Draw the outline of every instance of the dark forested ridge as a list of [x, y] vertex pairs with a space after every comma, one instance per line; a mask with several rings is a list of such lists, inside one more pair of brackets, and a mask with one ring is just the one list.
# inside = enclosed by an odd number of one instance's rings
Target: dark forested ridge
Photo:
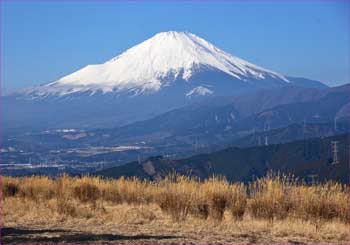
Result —
[[[222, 175], [231, 181], [249, 181], [256, 177], [264, 176], [269, 171], [279, 171], [286, 174], [293, 174], [308, 181], [313, 174], [318, 181], [331, 180], [337, 180], [346, 183], [349, 179], [349, 134], [344, 134], [325, 138], [316, 138], [266, 146], [257, 146], [246, 148], [242, 148], [234, 147], [208, 154], [203, 154], [179, 160], [175, 160], [162, 157], [153, 157], [141, 162], [132, 162], [122, 166], [106, 169], [97, 173], [98, 175], [116, 178], [123, 176], [135, 176], [152, 179], [163, 176], [172, 171], [175, 171], [182, 174], [188, 174], [204, 178], [214, 175]], [[339, 148], [339, 163], [333, 164], [333, 155], [331, 145], [331, 141], [337, 141]]]

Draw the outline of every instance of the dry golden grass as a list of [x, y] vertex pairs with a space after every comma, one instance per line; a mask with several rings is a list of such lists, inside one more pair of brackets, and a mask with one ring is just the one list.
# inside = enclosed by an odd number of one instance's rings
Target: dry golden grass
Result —
[[186, 219], [190, 211], [194, 201], [198, 183], [193, 181], [189, 178], [182, 176], [170, 176], [159, 182], [157, 185], [151, 186], [153, 190], [149, 192], [153, 197], [153, 201], [157, 203], [164, 212], [170, 214], [174, 221], [181, 221]]
[[[202, 182], [196, 179], [182, 176], [173, 175], [156, 182], [144, 181], [135, 178], [112, 180], [86, 176], [82, 178], [65, 176], [55, 179], [37, 176], [21, 178], [3, 177], [2, 182], [4, 226], [10, 228], [49, 230], [49, 234], [41, 235], [37, 233], [29, 236], [27, 231], [25, 238], [21, 234], [3, 237], [5, 242], [69, 242], [73, 243], [86, 242], [160, 243], [169, 242], [180, 243], [184, 242], [203, 243], [292, 243], [296, 242], [309, 243], [349, 243], [350, 217], [350, 194], [346, 186], [331, 182], [309, 186], [301, 183], [291, 177], [270, 175], [247, 185], [240, 183], [230, 183], [221, 178], [212, 178]], [[77, 236], [61, 234], [56, 228], [66, 229], [71, 233], [78, 233]], [[106, 235], [118, 233], [118, 236]], [[50, 235], [57, 238], [48, 239]]]

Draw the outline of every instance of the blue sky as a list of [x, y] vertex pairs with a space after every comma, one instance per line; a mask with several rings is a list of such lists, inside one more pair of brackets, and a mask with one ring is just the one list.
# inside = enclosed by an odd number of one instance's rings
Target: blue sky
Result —
[[258, 65], [283, 74], [306, 77], [319, 80], [333, 86], [349, 82], [349, 9], [350, 5], [348, 1], [308, 1], [284, 2], [270, 1], [256, 2], [252, 1], [244, 2], [233, 1], [215, 2], [186, 2], [166, 1], [144, 2], [92, 1], [86, 2], [4, 1], [2, 5], [1, 21], [2, 41], [2, 86], [4, 91], [49, 82], [74, 71], [88, 64], [101, 63], [117, 55], [128, 48], [150, 37], [158, 32], [171, 30], [191, 32], [213, 43], [224, 50]]

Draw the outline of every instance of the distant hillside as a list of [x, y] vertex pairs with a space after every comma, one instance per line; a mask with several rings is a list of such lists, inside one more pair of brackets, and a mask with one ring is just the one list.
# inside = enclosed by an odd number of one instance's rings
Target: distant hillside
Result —
[[244, 147], [248, 147], [261, 145], [265, 145], [265, 139], [268, 144], [276, 144], [285, 143], [293, 141], [307, 139], [311, 138], [326, 137], [337, 135], [349, 132], [349, 123], [336, 123], [336, 127], [333, 123], [308, 123], [305, 121], [304, 123], [292, 124], [288, 126], [271, 130], [253, 133], [247, 136], [234, 140], [230, 146]]
[[[269, 144], [276, 144], [315, 137], [324, 137], [348, 132], [350, 113], [350, 85], [339, 86], [339, 87], [323, 89], [303, 88], [291, 86], [274, 90], [266, 90], [235, 97], [214, 98], [208, 101], [191, 105], [162, 114], [147, 120], [138, 122], [122, 127], [89, 130], [71, 129], [44, 130], [39, 132], [32, 131], [18, 135], [4, 134], [2, 142], [2, 163], [11, 164], [35, 162], [63, 162], [69, 165], [84, 163], [93, 164], [106, 163], [110, 167], [126, 163], [137, 159], [139, 155], [145, 158], [157, 155], [167, 155], [172, 158], [183, 158], [202, 153], [208, 153], [216, 151], [232, 146], [244, 147], [258, 145], [264, 143], [264, 136], [269, 136]], [[131, 150], [124, 151], [112, 150], [119, 147], [131, 146]], [[338, 129], [334, 130], [333, 120], [337, 119]]]
[[[347, 122], [350, 115], [345, 108], [350, 98], [350, 86], [345, 85], [340, 87], [320, 90], [291, 87], [278, 90], [262, 91], [242, 97], [234, 98], [229, 104], [226, 100], [225, 104], [208, 103], [198, 104], [171, 111], [155, 117], [149, 120], [137, 122], [124, 127], [119, 128], [96, 131], [95, 138], [99, 135], [106, 134], [111, 135], [107, 144], [111, 144], [141, 141], [149, 142], [168, 141], [177, 141], [181, 144], [186, 144], [193, 145], [197, 139], [201, 145], [210, 145], [214, 143], [221, 143], [227, 140], [234, 140], [253, 133], [255, 131], [262, 131], [284, 127], [292, 124], [309, 123], [328, 123], [333, 121], [337, 116], [339, 122]], [[91, 141], [89, 138], [83, 138], [82, 142]]]
[[[132, 162], [122, 166], [106, 169], [96, 173], [97, 175], [117, 178], [123, 176], [129, 177], [136, 176], [143, 178], [155, 179], [168, 173], [175, 170], [178, 173], [198, 176], [202, 178], [206, 178], [214, 174], [226, 176], [229, 181], [248, 181], [264, 175], [270, 170], [293, 174], [308, 181], [311, 175], [317, 175], [316, 179], [320, 181], [329, 180], [336, 180], [344, 182], [348, 182], [349, 178], [349, 156], [348, 152], [349, 142], [349, 134], [345, 134], [326, 138], [315, 138], [306, 140], [302, 140], [288, 143], [265, 146], [245, 148], [234, 147], [209, 154], [203, 154], [180, 160], [174, 160], [161, 157], [154, 157], [140, 163], [136, 162]], [[339, 149], [339, 164], [332, 165], [333, 159], [331, 149], [331, 141], [338, 141]]]
[[326, 88], [328, 87], [324, 84], [316, 80], [313, 80], [301, 77], [297, 77], [287, 76], [287, 77], [294, 85], [307, 87], [312, 88]]

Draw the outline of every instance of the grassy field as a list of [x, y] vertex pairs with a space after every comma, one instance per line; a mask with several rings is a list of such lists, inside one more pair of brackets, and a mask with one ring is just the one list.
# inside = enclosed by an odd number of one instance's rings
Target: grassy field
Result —
[[350, 243], [350, 197], [348, 187], [332, 182], [309, 186], [291, 177], [271, 175], [246, 185], [239, 183], [229, 183], [221, 178], [212, 178], [205, 181], [174, 175], [155, 182], [142, 181], [137, 179], [127, 179], [109, 180], [92, 177], [73, 178], [66, 176], [53, 180], [46, 177], [2, 178], [2, 193], [3, 199], [2, 208], [3, 216], [2, 243], [9, 243], [170, 243], [303, 243]]

